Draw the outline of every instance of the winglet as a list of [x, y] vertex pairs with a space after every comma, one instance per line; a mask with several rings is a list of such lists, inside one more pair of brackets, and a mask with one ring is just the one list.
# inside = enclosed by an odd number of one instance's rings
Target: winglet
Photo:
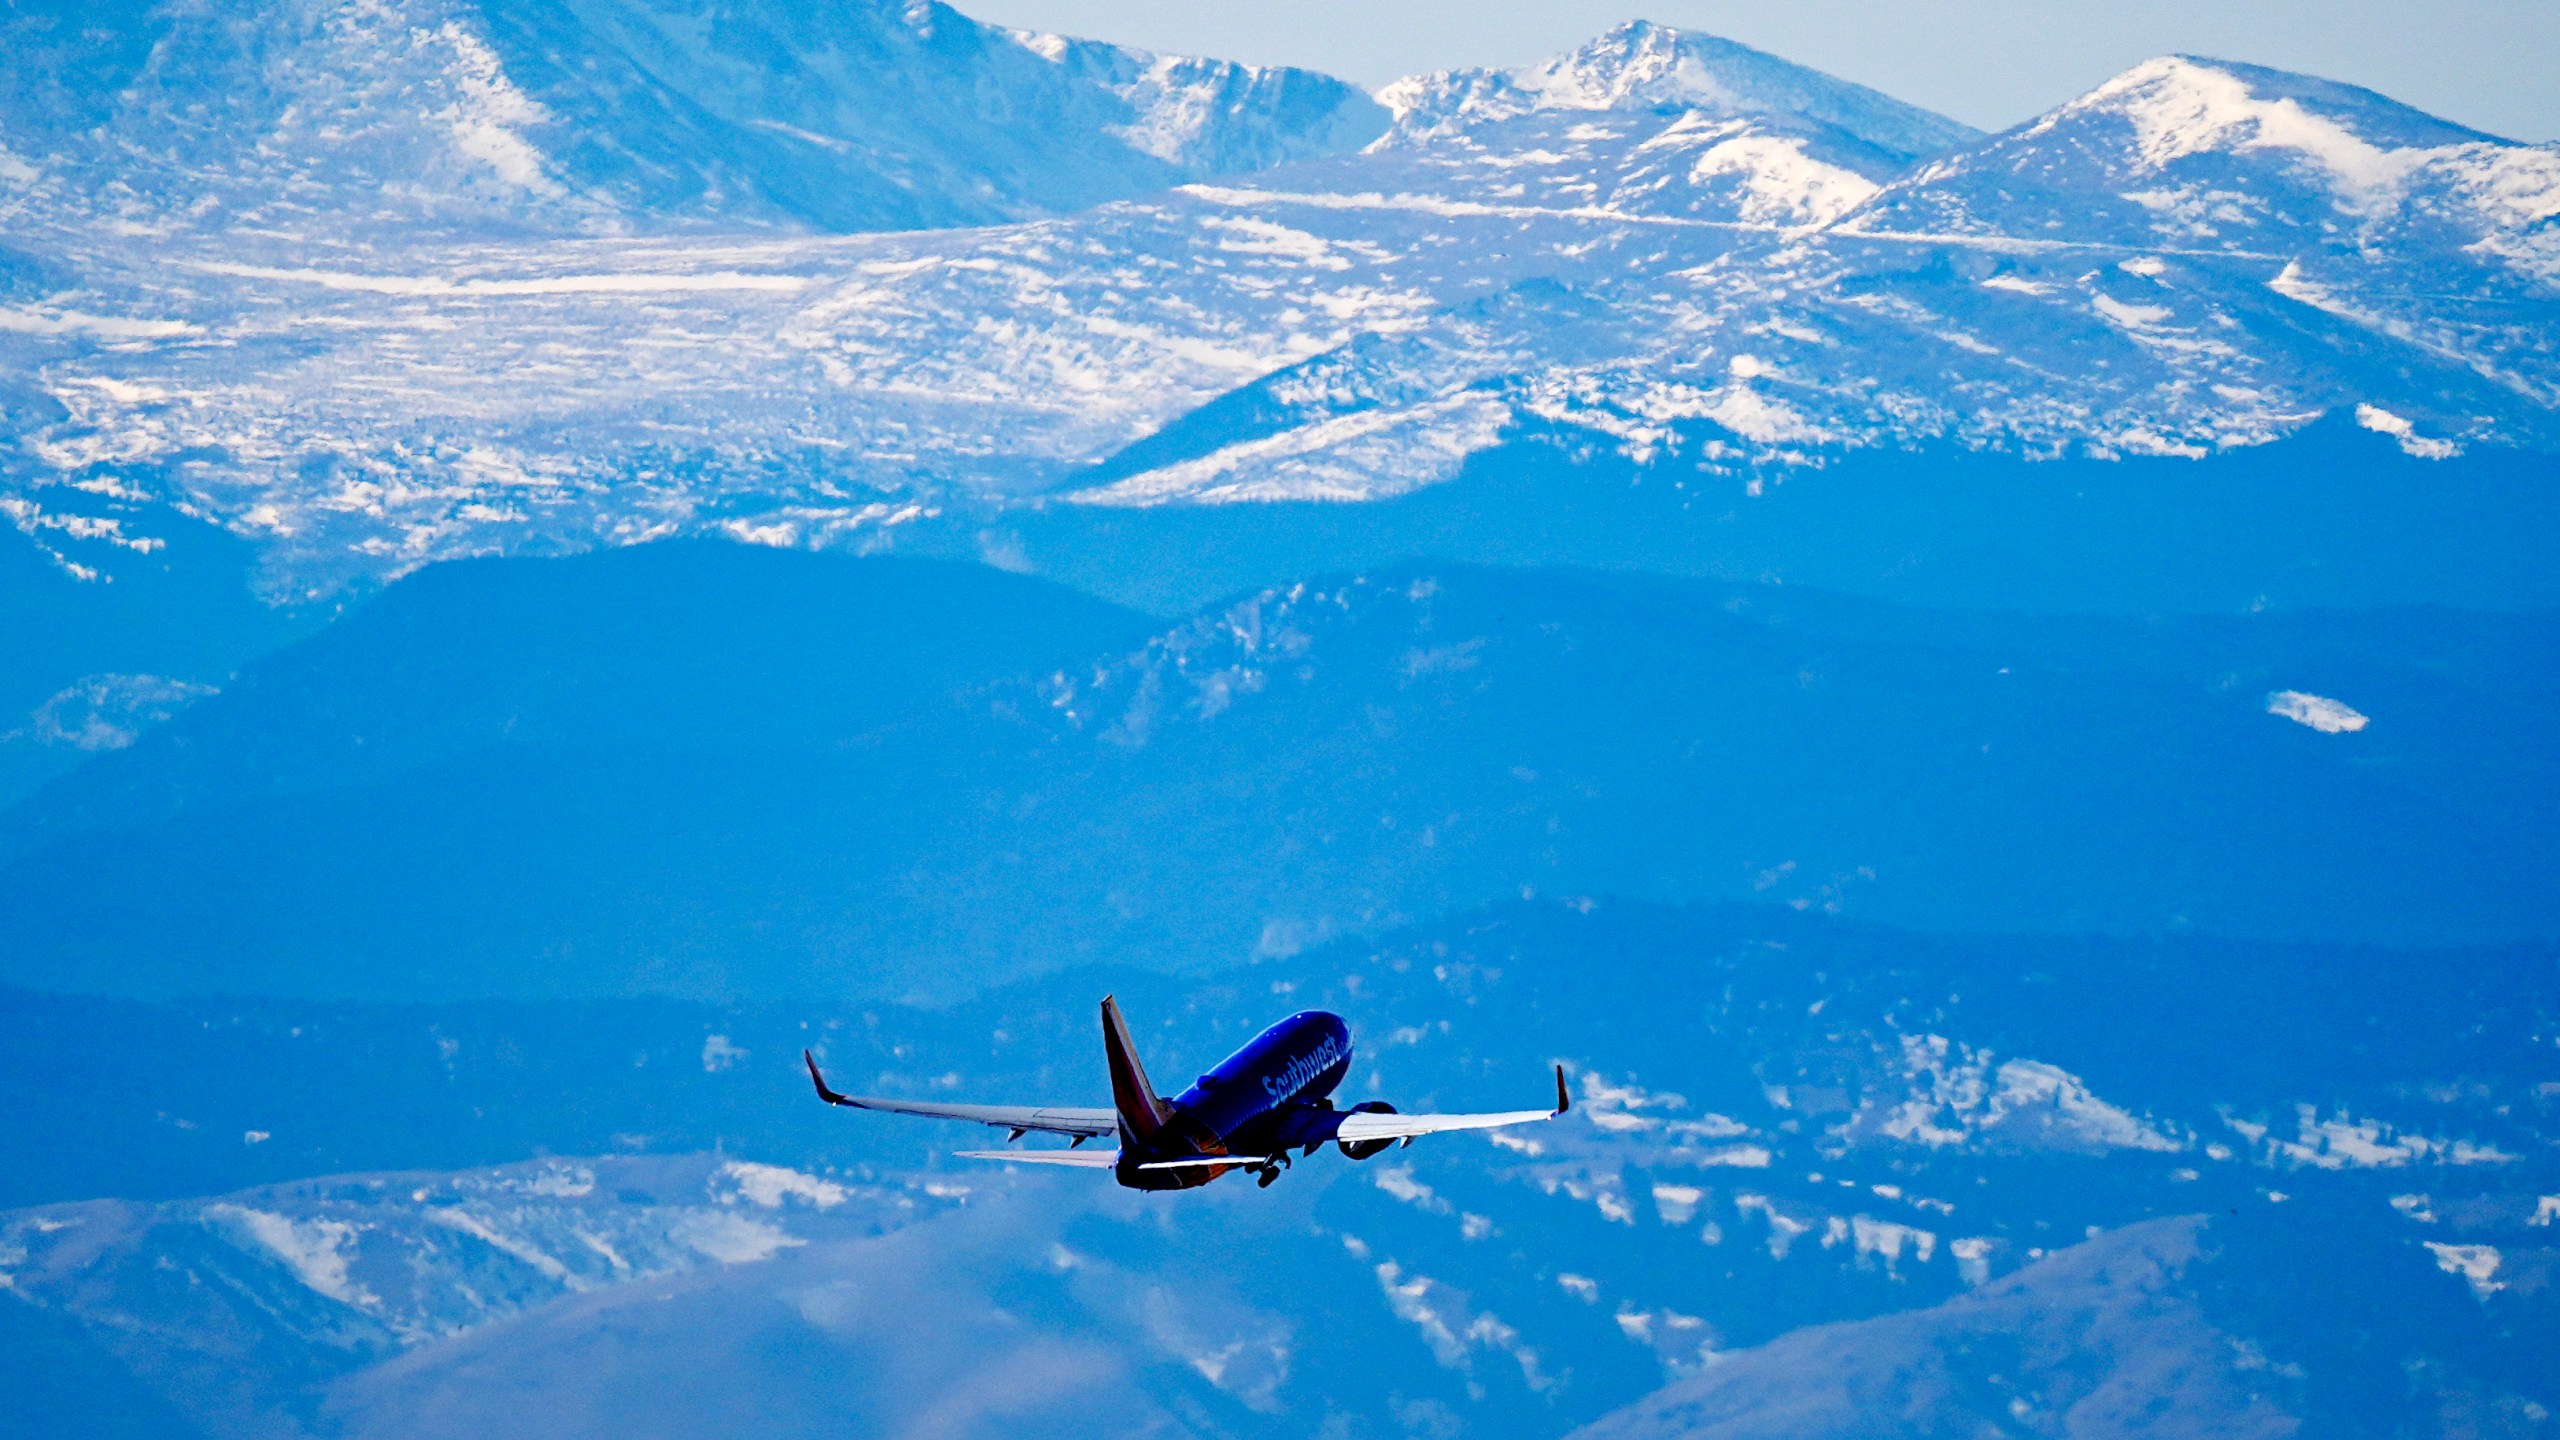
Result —
[[819, 1098], [832, 1105], [844, 1106], [852, 1103], [848, 1097], [833, 1090], [827, 1085], [816, 1064], [812, 1053], [804, 1048], [804, 1059]]
[[1571, 1109], [1571, 1102], [1565, 1079], [1563, 1068], [1560, 1063], [1556, 1066], [1557, 1102], [1554, 1115], [1561, 1116]]

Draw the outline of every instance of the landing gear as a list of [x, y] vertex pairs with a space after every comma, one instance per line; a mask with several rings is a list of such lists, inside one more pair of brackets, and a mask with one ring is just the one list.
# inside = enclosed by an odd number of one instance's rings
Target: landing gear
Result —
[[1266, 1165], [1256, 1172], [1257, 1177], [1256, 1181], [1258, 1188], [1267, 1188], [1275, 1182], [1281, 1172], [1278, 1166]]
[[[1334, 1102], [1329, 1096], [1312, 1101], [1312, 1108], [1319, 1112], [1329, 1113], [1337, 1109]], [[1318, 1139], [1307, 1143], [1301, 1147], [1298, 1153], [1301, 1157], [1310, 1157], [1323, 1147], [1325, 1141]]]

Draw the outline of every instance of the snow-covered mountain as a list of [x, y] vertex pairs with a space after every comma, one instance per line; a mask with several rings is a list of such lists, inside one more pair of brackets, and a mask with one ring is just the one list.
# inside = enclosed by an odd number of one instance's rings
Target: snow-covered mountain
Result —
[[1693, 114], [1706, 121], [1745, 120], [1786, 128], [1821, 127], [1903, 165], [1980, 138], [1978, 132], [1941, 116], [1729, 40], [1638, 21], [1622, 25], [1574, 51], [1519, 70], [1459, 70], [1405, 78], [1383, 88], [1377, 97], [1395, 113], [1398, 139], [1460, 138], [1485, 125], [1543, 112], [1591, 118], [1598, 114], [1649, 111], [1672, 116]]
[[1354, 88], [1309, 72], [1180, 58], [982, 24], [932, 0], [857, 0], [821, 6], [681, 0], [569, 0], [525, 5], [446, 0], [130, 3], [108, 9], [44, 0], [11, 13], [0, 114], [0, 175], [72, 205], [89, 223], [213, 234], [251, 229], [317, 240], [368, 222], [632, 229], [675, 221], [869, 230], [976, 224], [1057, 212], [1366, 143], [1385, 127], [1385, 112]]
[[[1435, 76], [1388, 87], [1396, 128], [1361, 153], [1325, 155], [1387, 121], [1309, 76], [1160, 64], [985, 30], [930, 8], [690, 27], [651, 7], [597, 4], [451, 23], [495, 57], [485, 75], [441, 58], [414, 77], [311, 50], [310, 72], [377, 78], [320, 106], [291, 76], [208, 94], [168, 41], [84, 90], [126, 107], [80, 129], [11, 126], [0, 345], [16, 448], [5, 483], [15, 525], [70, 563], [150, 538], [150, 506], [171, 503], [258, 539], [278, 594], [304, 594], [461, 552], [588, 547], [701, 528], [779, 544], [972, 546], [1046, 506], [1155, 513], [1242, 501], [1381, 501], [1430, 489], [1529, 443], [1662, 478], [1658, 491], [1748, 518], [1777, 489], [1864, 455], [2213, 459], [2331, 426], [2370, 431], [2371, 450], [2437, 460], [2560, 446], [2558, 150], [2480, 137], [2344, 86], [2216, 61], [2157, 60], [2020, 129], [1992, 138], [1732, 44], [1636, 24], [1526, 71]], [[902, 223], [1021, 214], [1301, 155], [1314, 157], [1015, 225], [895, 234], [818, 235], [769, 222]], [[994, 190], [920, 179], [897, 194], [946, 197], [902, 220], [823, 213], [791, 186], [853, 206], [869, 176], [977, 175]], [[506, 223], [434, 231], [365, 220], [403, 211], [406, 175], [439, 197], [488, 193]], [[689, 108], [609, 78], [654, 45], [682, 58]], [[1111, 180], [1035, 194], [1036, 156], [1071, 140]], [[942, 100], [884, 99], [843, 26]], [[424, 8], [384, 54], [450, 50]], [[529, 241], [508, 228], [563, 218], [611, 232]], [[489, 130], [453, 97], [471, 88], [518, 119]], [[501, 150], [561, 193], [501, 185]], [[946, 147], [921, 160], [900, 135], [912, 115]], [[349, 129], [400, 107], [439, 120]], [[2142, 554], [2171, 542], [2127, 532], [2105, 545]]]
[[[1516, 290], [1347, 347], [1261, 382], [1258, 425], [1081, 498], [1104, 504], [1298, 497], [1371, 498], [1447, 477], [1465, 455], [1524, 425], [1549, 425], [1642, 459], [1676, 457], [1749, 482], [1856, 450], [1936, 445], [2047, 455], [2093, 452], [2200, 457], [2284, 438], [2327, 413], [2351, 414], [2414, 454], [2448, 457], [2468, 441], [2549, 446], [2559, 374], [2548, 363], [2560, 268], [2550, 221], [2560, 214], [2560, 152], [2466, 133], [2362, 91], [2249, 67], [2167, 59], [2142, 66], [2034, 123], [1877, 183], [1760, 131], [1727, 140], [1696, 112], [1611, 154], [1510, 151], [1573, 186], [1707, 130], [1686, 193], [1729, 187], [1735, 201], [1696, 227], [1634, 231], [1617, 185], [1599, 186], [1604, 222], [1546, 194], [1540, 209], [1577, 233], [1549, 242], [1561, 254], [1597, 237], [1612, 262], [1560, 271], [1568, 290]], [[1322, 200], [1270, 200], [1296, 225]], [[1477, 143], [1521, 139], [1497, 123]]]

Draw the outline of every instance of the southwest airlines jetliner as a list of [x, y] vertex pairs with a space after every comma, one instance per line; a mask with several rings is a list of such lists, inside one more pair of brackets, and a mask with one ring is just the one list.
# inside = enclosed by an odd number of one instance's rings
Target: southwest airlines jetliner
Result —
[[[1151, 1087], [1114, 998], [1101, 1001], [1102, 1032], [1114, 1100], [1111, 1109], [937, 1104], [843, 1095], [829, 1088], [811, 1053], [803, 1054], [819, 1097], [830, 1104], [907, 1115], [968, 1121], [1007, 1129], [1009, 1141], [1035, 1130], [1072, 1136], [1065, 1149], [958, 1152], [965, 1158], [1111, 1169], [1120, 1185], [1141, 1190], [1174, 1190], [1202, 1186], [1231, 1170], [1249, 1170], [1267, 1187], [1291, 1161], [1290, 1151], [1307, 1156], [1331, 1141], [1353, 1160], [1365, 1160], [1400, 1142], [1442, 1131], [1489, 1129], [1556, 1118], [1571, 1108], [1562, 1068], [1557, 1066], [1555, 1109], [1456, 1115], [1405, 1115], [1376, 1100], [1338, 1111], [1329, 1097], [1348, 1074], [1353, 1051], [1348, 1025], [1338, 1016], [1324, 1011], [1300, 1012], [1274, 1024], [1168, 1101]], [[1086, 1152], [1076, 1148], [1098, 1136], [1116, 1136], [1118, 1150]]]

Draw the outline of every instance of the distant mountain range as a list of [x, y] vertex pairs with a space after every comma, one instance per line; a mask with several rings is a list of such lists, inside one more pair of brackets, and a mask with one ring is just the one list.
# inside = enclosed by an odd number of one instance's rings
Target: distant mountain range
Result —
[[[0, 1155], [0, 1375], [21, 1425], [81, 1435], [679, 1436], [739, 1422], [815, 1435], [995, 1434], [1118, 1433], [1394, 1434], [1422, 1415], [1442, 1433], [1504, 1437], [1786, 1434], [2459, 1435], [2483, 1412], [2529, 1436], [2554, 1317], [2552, 1105], [2539, 1086], [2553, 1016], [2551, 947], [2449, 952], [1913, 935], [1773, 908], [1511, 901], [1201, 980], [1091, 970], [996, 988], [953, 1007], [808, 1001], [401, 1005], [0, 996], [0, 1077], [13, 1101]], [[1352, 1091], [1445, 1107], [1502, 1102], [1555, 1058], [1572, 1067], [1580, 1110], [1523, 1137], [1300, 1162], [1276, 1187], [1157, 1200], [942, 1158], [962, 1134], [819, 1108], [797, 1069], [799, 1047], [888, 1092], [1080, 1098], [1098, 1093], [1091, 1005], [1116, 988], [1162, 1072], [1202, 1064], [1283, 1009], [1322, 1004], [1358, 1026]]]
[[[2551, 603], [2526, 535], [2548, 533], [2560, 390], [2560, 150], [2474, 134], [2352, 87], [2216, 60], [2162, 58], [1996, 137], [1726, 41], [1635, 23], [1538, 67], [1416, 77], [1367, 98], [1319, 76], [1154, 57], [983, 27], [939, 6], [488, 6], [406, 1], [385, 7], [21, 7], [12, 23], [0, 225], [0, 397], [11, 447], [0, 489], [16, 527], [64, 566], [94, 571], [193, 514], [254, 540], [270, 598], [305, 598], [461, 553], [566, 550], [699, 530], [774, 543], [1020, 557], [1067, 533], [1191, 534], [1202, 512], [1455, 502], [1480, 513], [1441, 540], [1450, 559], [1504, 559], [1559, 511], [1608, 506], [1597, 543], [1527, 557], [1584, 562], [1670, 526], [1690, 536], [1688, 569], [1793, 576], [1746, 537], [1800, 526], [1928, 549], [1927, 514], [1964, 531], [2046, 496], [2168, 494], [2165, 516], [2092, 507], [2053, 529], [2069, 547], [2160, 556], [2181, 577], [2099, 597], [2129, 611], [2248, 603]], [[2308, 583], [2279, 557], [2304, 522], [2220, 477], [2246, 464], [2309, 471], [2309, 521], [2369, 537]], [[1218, 573], [1215, 585], [1284, 578], [1269, 553]], [[2028, 583], [1976, 600], [2047, 604], [2057, 592]], [[1043, 567], [1097, 570], [1080, 539]], [[1299, 573], [1365, 562], [1337, 545]]]
[[253, 993], [397, 999], [604, 995], [956, 994], [1010, 975], [1099, 960], [1201, 974], [1511, 895], [1776, 902], [1931, 929], [2219, 935], [2418, 944], [2506, 941], [2554, 934], [2560, 771], [2551, 620], [2418, 611], [2125, 622], [1922, 612], [1794, 590], [1644, 576], [1413, 565], [1312, 579], [1160, 624], [1043, 581], [975, 566], [692, 543], [433, 567], [0, 815], [0, 982], [125, 994]]

